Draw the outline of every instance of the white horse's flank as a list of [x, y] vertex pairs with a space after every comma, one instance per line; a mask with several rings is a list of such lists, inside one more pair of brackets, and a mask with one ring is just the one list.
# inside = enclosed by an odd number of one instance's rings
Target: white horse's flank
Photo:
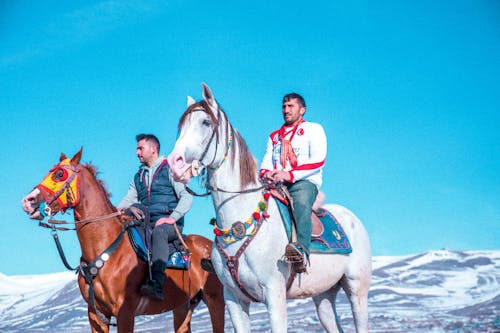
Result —
[[[269, 202], [268, 212], [271, 216], [266, 219], [252, 241], [240, 257], [238, 272], [241, 284], [247, 293], [266, 305], [271, 323], [272, 332], [287, 332], [286, 299], [312, 297], [321, 323], [327, 332], [339, 332], [335, 309], [335, 299], [338, 291], [342, 287], [350, 301], [357, 333], [368, 333], [368, 314], [367, 299], [371, 276], [371, 253], [368, 235], [364, 227], [354, 214], [342, 206], [330, 204], [322, 206], [337, 218], [350, 240], [353, 250], [351, 254], [311, 254], [308, 272], [296, 276], [291, 287], [287, 290], [286, 285], [291, 273], [290, 265], [283, 261], [284, 250], [288, 240], [275, 202], [272, 198]], [[209, 87], [203, 84], [203, 97], [210, 110], [203, 110], [202, 103], [197, 103], [195, 110], [184, 115], [180, 124], [180, 135], [172, 152], [169, 157], [169, 162], [176, 178], [186, 182], [198, 173], [197, 164], [207, 168], [209, 185], [225, 191], [212, 191], [218, 227], [222, 229], [228, 229], [237, 221], [246, 221], [255, 210], [261, 197], [261, 191], [242, 193], [229, 193], [261, 187], [260, 183], [255, 179], [248, 184], [242, 184], [239, 165], [241, 156], [241, 146], [246, 145], [218, 105]], [[236, 332], [250, 332], [249, 308], [251, 301], [244, 293], [232, 277], [226, 265], [226, 259], [213, 243], [212, 260], [216, 271], [224, 286], [224, 296], [234, 328]], [[227, 244], [220, 242], [229, 255], [235, 255], [245, 239]], [[234, 134], [234, 140], [230, 142], [231, 130]], [[255, 174], [255, 162], [252, 157], [254, 172]]]

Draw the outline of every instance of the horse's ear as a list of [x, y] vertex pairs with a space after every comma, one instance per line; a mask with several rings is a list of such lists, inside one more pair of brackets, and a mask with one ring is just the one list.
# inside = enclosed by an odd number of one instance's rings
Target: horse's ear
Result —
[[79, 164], [81, 160], [82, 153], [83, 147], [81, 147], [79, 151], [72, 157], [70, 163], [75, 166]]
[[218, 105], [216, 101], [210, 88], [204, 83], [202, 83], [202, 94], [205, 100], [208, 104], [211, 107], [215, 110], [219, 109], [218, 108]]
[[64, 154], [66, 153], [61, 152], [60, 157], [60, 162], [66, 159], [68, 157]]
[[192, 105], [196, 103], [196, 102], [191, 96], [187, 96], [187, 106], [188, 108]]

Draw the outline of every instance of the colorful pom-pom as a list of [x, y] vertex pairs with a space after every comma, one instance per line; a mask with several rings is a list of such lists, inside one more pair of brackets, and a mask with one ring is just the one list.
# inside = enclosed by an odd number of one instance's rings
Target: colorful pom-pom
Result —
[[253, 219], [256, 220], [260, 220], [261, 215], [260, 214], [259, 212], [254, 212], [253, 215]]
[[268, 201], [271, 195], [270, 192], [265, 192], [267, 193], [263, 193], [265, 194], [263, 195], [265, 200]]
[[222, 236], [222, 231], [220, 229], [216, 228], [214, 228], [213, 231], [216, 236]]

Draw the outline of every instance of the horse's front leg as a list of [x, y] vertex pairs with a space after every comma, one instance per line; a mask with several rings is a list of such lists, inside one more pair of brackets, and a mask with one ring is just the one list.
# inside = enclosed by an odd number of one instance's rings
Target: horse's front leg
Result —
[[278, 286], [267, 288], [265, 290], [266, 297], [265, 302], [269, 316], [272, 332], [275, 333], [287, 332], [287, 323], [286, 292], [286, 288], [283, 284], [282, 286]]
[[116, 315], [117, 325], [117, 333], [134, 333], [135, 316], [134, 309], [136, 308], [135, 303], [125, 302], [119, 307], [118, 314]]
[[110, 317], [104, 315], [104, 314], [100, 313], [96, 313], [95, 309], [90, 305], [88, 305], [88, 317], [91, 330], [92, 333], [108, 333], [109, 331], [109, 327]]
[[249, 312], [250, 302], [241, 300], [234, 296], [230, 289], [224, 287], [224, 300], [229, 313], [234, 330], [237, 333], [245, 333], [250, 332], [250, 321]]

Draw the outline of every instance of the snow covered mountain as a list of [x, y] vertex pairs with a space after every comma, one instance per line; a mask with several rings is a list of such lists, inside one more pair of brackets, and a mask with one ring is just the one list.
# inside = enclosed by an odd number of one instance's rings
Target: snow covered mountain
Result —
[[[410, 256], [373, 258], [373, 275], [369, 298], [370, 332], [500, 332], [500, 251], [472, 251], [462, 252], [440, 250]], [[52, 274], [25, 276], [6, 276], [0, 273], [0, 332], [89, 332], [86, 309], [77, 286], [75, 273], [70, 272]], [[318, 320], [311, 300], [289, 300], [289, 332], [324, 332]], [[168, 314], [137, 317], [136, 332], [159, 332], [172, 331], [172, 315]], [[253, 304], [251, 308], [252, 332], [270, 332], [266, 308], [261, 304]], [[342, 292], [337, 299], [337, 309], [345, 332], [354, 332], [349, 304]], [[211, 332], [211, 327], [207, 309], [202, 305], [196, 310], [192, 323], [193, 332]], [[232, 331], [230, 320], [226, 314], [226, 331]]]

